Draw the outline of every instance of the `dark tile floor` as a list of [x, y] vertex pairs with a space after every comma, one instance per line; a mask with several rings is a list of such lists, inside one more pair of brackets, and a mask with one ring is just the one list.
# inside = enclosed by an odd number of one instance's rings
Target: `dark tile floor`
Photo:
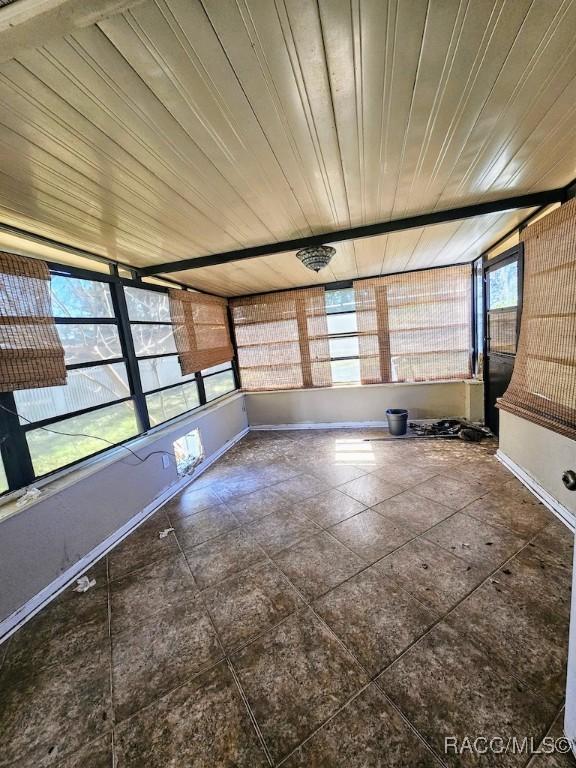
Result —
[[445, 751], [445, 737], [532, 737], [536, 746], [546, 734], [561, 736], [573, 541], [571, 534], [494, 459], [495, 443], [475, 445], [449, 441], [367, 441], [380, 433], [340, 430], [252, 433], [92, 569], [97, 585], [85, 594], [66, 591], [0, 649], [0, 767], [114, 768], [170, 768], [283, 765], [312, 767], [525, 766], [563, 768], [575, 764], [567, 755], [487, 754], [477, 758]]

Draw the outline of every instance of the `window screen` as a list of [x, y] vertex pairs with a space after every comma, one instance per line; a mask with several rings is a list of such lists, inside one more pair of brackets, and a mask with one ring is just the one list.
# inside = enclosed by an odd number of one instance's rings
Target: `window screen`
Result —
[[357, 326], [355, 293], [353, 288], [328, 290], [325, 294], [325, 301], [326, 307], [332, 383], [336, 385], [360, 383], [359, 339]]
[[387, 276], [354, 282], [359, 339], [361, 383], [423, 381], [469, 378], [471, 374], [471, 265], [453, 267]]
[[230, 337], [227, 310], [228, 304], [227, 299], [212, 295], [203, 294], [198, 292], [170, 289], [169, 293], [171, 318], [173, 324], [175, 341], [183, 375], [224, 363], [230, 363], [234, 355]]
[[[211, 369], [183, 374], [177, 348], [175, 328], [170, 312], [171, 304], [167, 291], [126, 287], [125, 292], [134, 348], [137, 357], [141, 383], [151, 426], [156, 426], [196, 408], [202, 404], [235, 390], [236, 386], [231, 359]], [[185, 292], [175, 291], [181, 295]]]
[[81, 279], [58, 274], [51, 277], [50, 285], [52, 309], [59, 337], [63, 345], [67, 370], [66, 385], [14, 391], [14, 400], [30, 453], [35, 475], [41, 476], [124, 441], [140, 432], [130, 389], [126, 364], [121, 345], [110, 285], [104, 281]]
[[326, 386], [332, 385], [324, 288], [313, 288], [245, 297], [231, 301], [238, 353], [238, 360], [243, 388], [251, 391]]
[[489, 347], [488, 351], [511, 354], [516, 352], [517, 327], [518, 281], [518, 259], [514, 259], [497, 267], [492, 267], [488, 272], [487, 297], [487, 314]]
[[576, 436], [576, 200], [571, 200], [523, 231], [520, 236], [524, 244], [524, 278], [522, 319], [517, 353], [511, 382], [503, 397], [498, 402], [498, 407], [572, 438]]
[[50, 274], [46, 262], [0, 251], [0, 393], [35, 387], [48, 387], [67, 382], [63, 348], [53, 320], [50, 298]]

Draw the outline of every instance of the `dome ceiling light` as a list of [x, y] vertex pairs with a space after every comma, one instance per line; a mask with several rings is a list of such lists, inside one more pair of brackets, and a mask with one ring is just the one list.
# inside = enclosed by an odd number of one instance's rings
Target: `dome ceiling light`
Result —
[[328, 265], [336, 252], [335, 248], [325, 245], [313, 247], [307, 247], [298, 251], [296, 255], [305, 267], [317, 273]]

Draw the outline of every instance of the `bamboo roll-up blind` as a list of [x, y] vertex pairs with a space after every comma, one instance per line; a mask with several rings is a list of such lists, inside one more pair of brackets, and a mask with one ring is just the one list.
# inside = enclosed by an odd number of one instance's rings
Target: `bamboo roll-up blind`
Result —
[[314, 288], [279, 292], [230, 300], [234, 326], [242, 388], [251, 391], [274, 390], [328, 386], [332, 384], [324, 288]]
[[576, 438], [576, 200], [571, 200], [524, 230], [520, 235], [524, 245], [524, 270], [523, 303], [519, 341], [512, 378], [508, 388], [497, 404], [500, 408], [571, 438]]
[[229, 329], [227, 313], [227, 300], [221, 297], [176, 289], [170, 289], [169, 293], [171, 318], [174, 326], [174, 336], [183, 376], [194, 373], [232, 360], [234, 355]]
[[452, 267], [386, 276], [354, 282], [358, 332], [361, 378], [362, 384], [377, 383], [471, 378], [471, 268], [469, 264]]
[[0, 252], [0, 391], [4, 392], [25, 389], [56, 386], [66, 384], [66, 371], [63, 348], [52, 316], [49, 270], [45, 262], [8, 253]]

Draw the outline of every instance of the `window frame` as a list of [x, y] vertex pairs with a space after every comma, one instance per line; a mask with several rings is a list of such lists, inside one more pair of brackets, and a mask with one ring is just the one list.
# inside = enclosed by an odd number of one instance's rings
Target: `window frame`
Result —
[[[196, 381], [199, 402], [197, 406], [157, 424], [151, 425], [145, 396], [176, 387], [188, 382], [179, 382], [144, 392], [139, 367], [139, 360], [179, 355], [177, 352], [142, 356], [137, 356], [131, 331], [131, 325], [173, 325], [168, 321], [131, 321], [128, 314], [125, 288], [130, 287], [167, 294], [169, 290], [162, 286], [121, 276], [117, 265], [110, 264], [109, 274], [47, 261], [51, 275], [106, 283], [110, 289], [113, 314], [108, 318], [85, 317], [54, 317], [56, 325], [113, 325], [117, 328], [122, 356], [103, 360], [66, 364], [67, 371], [119, 363], [125, 364], [129, 394], [125, 397], [29, 423], [20, 421], [14, 392], [0, 392], [0, 405], [9, 410], [0, 409], [0, 434], [6, 437], [0, 443], [0, 456], [9, 489], [0, 492], [0, 498], [40, 480], [70, 469], [120, 447], [183, 417], [238, 390], [240, 386], [235, 356], [225, 370], [233, 373], [234, 389], [207, 401], [204, 386], [204, 379], [225, 371], [217, 371], [204, 377], [201, 372], [196, 372], [189, 382]], [[105, 445], [102, 449], [43, 474], [36, 474], [26, 436], [28, 432], [126, 402], [133, 402], [138, 433], [112, 445]]]
[[[356, 326], [356, 330], [347, 332], [328, 333], [328, 341], [330, 347], [330, 340], [353, 338], [358, 339], [359, 333]], [[337, 311], [329, 311], [328, 308], [327, 296], [325, 295], [326, 312], [327, 318], [336, 316], [353, 315], [356, 317], [356, 307]], [[345, 361], [356, 360], [359, 366], [360, 355], [337, 356], [333, 356], [331, 349], [330, 356], [330, 362], [333, 373], [332, 363]], [[333, 382], [332, 386], [337, 387], [354, 386], [361, 385], [360, 377], [358, 380], [346, 382]], [[352, 282], [344, 287], [330, 289], [326, 287], [325, 294], [338, 292], [352, 288], [352, 296], [353, 294], [353, 283]]]
[[[129, 327], [128, 333], [134, 352], [135, 365], [138, 370], [139, 387], [143, 398], [143, 409], [148, 420], [148, 431], [164, 425], [180, 417], [186, 413], [190, 413], [205, 405], [210, 404], [223, 397], [239, 389], [238, 379], [236, 371], [235, 358], [231, 360], [229, 365], [226, 369], [203, 375], [202, 371], [195, 372], [193, 377], [149, 390], [143, 388], [140, 373], [139, 362], [146, 360], [151, 360], [167, 358], [179, 358], [178, 351], [148, 355], [137, 355], [131, 330], [133, 325], [167, 326], [173, 327], [173, 323], [169, 321], [156, 321], [130, 320], [128, 308], [126, 305], [126, 315]], [[192, 382], [196, 382], [199, 403], [195, 407], [156, 424], [151, 424], [146, 398], [151, 395], [166, 391]], [[205, 379], [229, 371], [233, 372], [234, 390], [207, 401], [204, 383]], [[155, 285], [121, 278], [123, 288], [130, 287], [146, 291], [150, 290], [167, 295], [168, 289]]]

